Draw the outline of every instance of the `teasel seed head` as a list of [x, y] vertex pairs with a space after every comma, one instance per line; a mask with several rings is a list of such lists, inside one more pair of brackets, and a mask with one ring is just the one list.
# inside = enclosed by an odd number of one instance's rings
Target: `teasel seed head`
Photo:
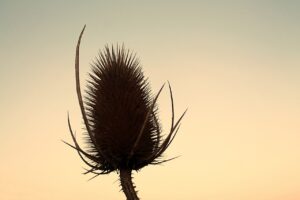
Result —
[[158, 117], [158, 111], [157, 100], [164, 86], [164, 84], [155, 96], [152, 96], [148, 81], [144, 76], [139, 61], [131, 51], [125, 49], [123, 45], [109, 48], [107, 45], [95, 60], [92, 65], [86, 90], [86, 95], [83, 102], [81, 93], [79, 75], [79, 51], [80, 43], [85, 27], [85, 25], [78, 40], [76, 51], [75, 66], [76, 88], [80, 107], [87, 134], [85, 140], [88, 147], [85, 151], [79, 145], [70, 124], [69, 115], [68, 120], [69, 129], [74, 143], [74, 145], [64, 142], [76, 150], [80, 157], [89, 168], [84, 174], [92, 173], [96, 176], [103, 174], [107, 174], [114, 171], [118, 172], [122, 170], [138, 170], [150, 164], [159, 164], [168, 160], [162, 160], [162, 155], [169, 146], [175, 137], [180, 126], [180, 122], [185, 114], [186, 110], [179, 118], [178, 121], [174, 122], [174, 107], [172, 91], [170, 84], [168, 84], [170, 95], [172, 110], [171, 126], [170, 131], [164, 139], [162, 138], [161, 129]]

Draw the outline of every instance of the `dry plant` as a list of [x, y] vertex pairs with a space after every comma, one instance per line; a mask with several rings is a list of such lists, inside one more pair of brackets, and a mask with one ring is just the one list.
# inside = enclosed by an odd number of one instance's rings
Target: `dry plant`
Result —
[[94, 174], [93, 178], [100, 175], [115, 172], [119, 174], [122, 189], [128, 200], [139, 200], [132, 179], [132, 171], [140, 169], [150, 164], [155, 165], [165, 162], [172, 159], [163, 160], [162, 155], [169, 146], [175, 137], [180, 126], [180, 122], [187, 111], [181, 115], [177, 122], [174, 121], [174, 108], [172, 92], [170, 84], [168, 83], [170, 93], [172, 112], [171, 126], [170, 131], [163, 140], [160, 125], [157, 114], [157, 100], [164, 86], [162, 86], [155, 97], [151, 97], [149, 85], [142, 72], [139, 62], [133, 54], [122, 46], [115, 48], [106, 46], [105, 50], [99, 53], [99, 55], [92, 65], [92, 71], [89, 75], [90, 78], [87, 87], [85, 101], [83, 101], [81, 93], [79, 75], [79, 49], [81, 40], [85, 27], [85, 25], [78, 39], [76, 50], [75, 66], [76, 88], [80, 107], [87, 134], [85, 140], [88, 149], [84, 150], [79, 146], [70, 124], [69, 115], [68, 120], [69, 128], [74, 144], [65, 143], [75, 149], [84, 163], [89, 167], [83, 174]]

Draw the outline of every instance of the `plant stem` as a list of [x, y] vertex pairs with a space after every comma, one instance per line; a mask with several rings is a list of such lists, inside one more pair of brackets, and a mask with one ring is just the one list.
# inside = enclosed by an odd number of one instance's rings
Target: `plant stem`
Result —
[[122, 189], [126, 196], [127, 200], [139, 200], [139, 199], [135, 190], [135, 186], [133, 184], [131, 174], [131, 170], [127, 169], [120, 169], [120, 178]]

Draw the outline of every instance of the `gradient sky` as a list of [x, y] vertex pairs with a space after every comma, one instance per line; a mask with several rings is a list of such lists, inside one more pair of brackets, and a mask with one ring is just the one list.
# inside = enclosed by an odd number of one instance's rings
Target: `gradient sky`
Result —
[[[171, 82], [174, 92], [176, 116], [189, 109], [178, 136], [165, 154], [166, 158], [181, 155], [178, 159], [159, 166], [149, 166], [134, 174], [134, 179], [141, 198], [145, 200], [182, 199], [200, 200], [300, 200], [300, 11], [300, 2], [295, 0], [269, 1], [250, 0], [246, 1], [125, 1], [18, 1], [0, 0], [0, 131], [0, 200], [92, 200], [96, 199], [119, 200], [126, 199], [120, 190], [117, 173], [103, 176], [88, 182], [89, 176], [82, 175], [84, 165], [74, 151], [62, 143], [61, 139], [71, 142], [67, 124], [67, 110], [70, 114], [71, 122], [79, 137], [83, 127], [75, 90], [74, 66], [75, 46], [83, 24], [87, 25], [81, 47], [81, 80], [84, 87], [91, 61], [106, 44], [123, 44], [136, 52], [141, 61], [145, 75], [149, 78], [154, 93], [167, 79]], [[159, 100], [161, 121], [165, 132], [170, 128], [170, 100], [165, 89]]]

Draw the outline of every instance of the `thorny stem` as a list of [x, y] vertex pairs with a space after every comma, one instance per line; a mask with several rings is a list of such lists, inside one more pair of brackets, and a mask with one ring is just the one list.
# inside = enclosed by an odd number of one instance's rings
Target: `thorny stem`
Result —
[[127, 200], [139, 200], [139, 199], [135, 190], [135, 186], [133, 184], [131, 174], [131, 170], [127, 169], [120, 169], [120, 178], [122, 189], [126, 196]]

